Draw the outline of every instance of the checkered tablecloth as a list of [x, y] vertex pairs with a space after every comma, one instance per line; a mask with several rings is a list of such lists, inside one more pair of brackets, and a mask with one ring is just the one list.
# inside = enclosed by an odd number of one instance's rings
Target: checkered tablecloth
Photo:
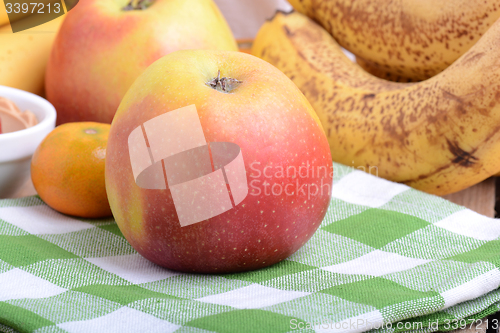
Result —
[[359, 332], [370, 330], [381, 332], [450, 330], [498, 311], [500, 302], [500, 270], [500, 221], [488, 218], [434, 196], [336, 164], [332, 203], [322, 225], [309, 242], [287, 260], [266, 269], [245, 273], [222, 275], [183, 274], [158, 267], [140, 256], [123, 237], [113, 219], [93, 220], [71, 218], [54, 212], [37, 197], [0, 201], [0, 332], [121, 332], [312, 332], [316, 331]]

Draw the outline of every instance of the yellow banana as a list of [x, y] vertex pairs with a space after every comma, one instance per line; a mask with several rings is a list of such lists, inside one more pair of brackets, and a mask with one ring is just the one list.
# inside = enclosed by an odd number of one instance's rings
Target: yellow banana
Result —
[[387, 71], [377, 65], [363, 59], [359, 57], [356, 57], [356, 63], [362, 68], [369, 73], [373, 75], [382, 79], [391, 81], [396, 82], [411, 82], [420, 81], [422, 80], [417, 80], [399, 75], [395, 75], [395, 74]]
[[330, 144], [333, 161], [378, 173], [381, 177], [402, 183], [433, 194], [443, 195], [464, 189], [485, 179], [500, 170], [500, 20], [495, 23], [474, 46], [452, 65], [441, 73], [425, 81], [416, 83], [397, 83], [379, 79], [367, 73], [345, 56], [336, 42], [325, 30], [304, 15], [294, 12], [290, 14], [279, 13], [263, 25], [253, 44], [252, 53], [276, 66], [295, 82], [308, 99], [319, 116]]
[[0, 0], [0, 27], [9, 23], [9, 20], [4, 2], [5, 1]]
[[383, 70], [397, 76], [407, 77], [417, 81], [429, 78], [445, 69], [477, 42], [477, 41], [500, 16], [500, 3], [496, 0], [455, 0], [451, 1], [421, 0], [289, 0], [293, 7], [318, 22], [344, 47], [356, 55], [375, 64]]
[[64, 16], [46, 23], [18, 33], [13, 33], [9, 25], [0, 28], [0, 85], [3, 85], [20, 89], [37, 94], [43, 94], [45, 69], [54, 39], [61, 24]]

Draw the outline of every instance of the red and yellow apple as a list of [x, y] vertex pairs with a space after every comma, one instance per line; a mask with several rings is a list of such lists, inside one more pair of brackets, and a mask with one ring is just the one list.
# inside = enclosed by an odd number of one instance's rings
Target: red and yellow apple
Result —
[[76, 121], [92, 121], [110, 123], [125, 93], [137, 77], [152, 63], [170, 52], [187, 49], [206, 49], [237, 50], [237, 45], [225, 20], [212, 0], [136, 0], [130, 5], [127, 0], [81, 0], [77, 6], [68, 13], [55, 41], [47, 66], [46, 79], [46, 97], [55, 107], [58, 113], [57, 124]]
[[[271, 265], [285, 259], [300, 248], [315, 232], [326, 213], [330, 201], [333, 170], [328, 142], [318, 119], [309, 103], [293, 82], [276, 68], [260, 59], [244, 53], [208, 50], [174, 51], [153, 64], [136, 80], [122, 101], [111, 126], [107, 149], [105, 180], [110, 205], [117, 223], [124, 236], [139, 253], [151, 261], [170, 269], [187, 272], [222, 273], [252, 270]], [[232, 142], [240, 147], [245, 167], [248, 193], [244, 200], [226, 212], [191, 225], [181, 226], [170, 189], [145, 189], [136, 185], [128, 146], [131, 133], [144, 124], [152, 119], [191, 105], [195, 105], [206, 142]], [[165, 141], [169, 140], [169, 133], [165, 133]]]

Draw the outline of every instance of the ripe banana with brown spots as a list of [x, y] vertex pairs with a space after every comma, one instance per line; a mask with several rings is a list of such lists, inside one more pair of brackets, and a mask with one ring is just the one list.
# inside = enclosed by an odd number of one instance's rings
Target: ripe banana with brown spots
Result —
[[346, 49], [395, 76], [410, 77], [414, 82], [432, 77], [446, 68], [475, 44], [478, 40], [500, 16], [500, 3], [496, 0], [450, 0], [446, 1], [426, 0], [288, 0], [297, 11], [305, 14], [318, 22]]
[[319, 116], [330, 144], [333, 160], [347, 165], [374, 171], [376, 167], [380, 177], [403, 183], [426, 192], [441, 195], [456, 192], [482, 181], [500, 170], [500, 21], [496, 22], [475, 45], [452, 65], [441, 73], [425, 81], [414, 83], [396, 83], [377, 78], [366, 72], [346, 57], [337, 43], [324, 29], [302, 14], [295, 12], [288, 14], [280, 13], [263, 25], [253, 44], [252, 53], [276, 66], [292, 79], [308, 99]]
[[410, 78], [399, 75], [395, 75], [394, 73], [389, 72], [377, 65], [367, 61], [359, 57], [356, 57], [356, 63], [362, 68], [369, 73], [373, 75], [382, 79], [391, 81], [396, 82], [417, 82], [422, 80], [415, 80], [414, 78]]

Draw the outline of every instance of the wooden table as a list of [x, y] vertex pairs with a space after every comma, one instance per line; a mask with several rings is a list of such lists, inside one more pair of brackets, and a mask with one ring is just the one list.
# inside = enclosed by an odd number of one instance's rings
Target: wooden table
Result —
[[[481, 183], [460, 192], [444, 196], [448, 200], [468, 208], [486, 216], [495, 217], [496, 192], [496, 178], [489, 178]], [[500, 332], [492, 327], [488, 328], [488, 320], [500, 323], [500, 312], [483, 319], [481, 323], [477, 325], [471, 325], [464, 329], [459, 329], [451, 333], [471, 333], [475, 332], [482, 333], [496, 333]], [[11, 197], [16, 198], [37, 194], [36, 192], [30, 179]], [[500, 194], [500, 180], [498, 183]]]
[[466, 207], [483, 215], [491, 217], [495, 217], [496, 189], [495, 191], [496, 183], [496, 178], [492, 177], [476, 185], [462, 191], [444, 196], [443, 197], [450, 201]]

